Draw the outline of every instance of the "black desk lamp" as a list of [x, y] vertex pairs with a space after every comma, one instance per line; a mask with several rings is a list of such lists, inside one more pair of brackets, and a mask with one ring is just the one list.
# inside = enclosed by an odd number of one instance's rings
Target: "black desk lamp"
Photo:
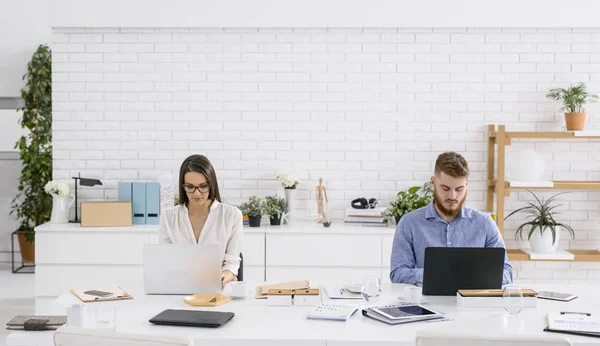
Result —
[[79, 172], [78, 177], [71, 177], [76, 180], [75, 181], [75, 219], [69, 222], [75, 223], [79, 223], [78, 214], [78, 203], [77, 182], [79, 179], [79, 184], [82, 186], [90, 186], [90, 187], [98, 185], [102, 185], [102, 182], [100, 180], [96, 179], [85, 178], [81, 178], [81, 177]]

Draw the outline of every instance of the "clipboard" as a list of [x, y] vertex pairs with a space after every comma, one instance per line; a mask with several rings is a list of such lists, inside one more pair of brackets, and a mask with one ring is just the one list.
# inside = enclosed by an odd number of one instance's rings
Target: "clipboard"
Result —
[[282, 283], [266, 285], [261, 286], [257, 286], [256, 289], [255, 299], [267, 299], [269, 294], [269, 290], [279, 290], [283, 291], [286, 290], [290, 290], [309, 289], [309, 280], [302, 280], [300, 281], [286, 282]]
[[[108, 286], [106, 287], [102, 287], [90, 289], [71, 289], [70, 291], [76, 296], [84, 303], [93, 302], [109, 301], [122, 300], [129, 300], [134, 298], [118, 286]], [[92, 292], [96, 291], [106, 293], [108, 294], [97, 295]]]
[[600, 334], [594, 333], [581, 332], [573, 331], [552, 330], [551, 330], [547, 327], [542, 330], [546, 332], [551, 332], [556, 333], [573, 335], [580, 336], [586, 336], [591, 337], [600, 338]]

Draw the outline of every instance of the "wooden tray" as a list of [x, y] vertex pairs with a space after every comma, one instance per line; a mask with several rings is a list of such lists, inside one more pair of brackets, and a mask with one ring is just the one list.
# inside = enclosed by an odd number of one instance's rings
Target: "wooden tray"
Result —
[[217, 306], [228, 303], [232, 298], [221, 294], [195, 294], [193, 295], [184, 297], [184, 302], [190, 305], [195, 306]]

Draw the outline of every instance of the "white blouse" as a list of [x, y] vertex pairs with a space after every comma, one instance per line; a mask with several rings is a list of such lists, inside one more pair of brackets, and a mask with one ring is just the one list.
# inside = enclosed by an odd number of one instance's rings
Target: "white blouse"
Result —
[[159, 240], [160, 244], [217, 244], [221, 245], [224, 260], [222, 270], [230, 270], [236, 277], [240, 264], [240, 253], [242, 249], [243, 235], [243, 219], [241, 211], [235, 207], [224, 204], [214, 200], [210, 208], [209, 214], [197, 242], [196, 241], [190, 218], [189, 219], [188, 209], [185, 205], [181, 205], [162, 211], [160, 219]]

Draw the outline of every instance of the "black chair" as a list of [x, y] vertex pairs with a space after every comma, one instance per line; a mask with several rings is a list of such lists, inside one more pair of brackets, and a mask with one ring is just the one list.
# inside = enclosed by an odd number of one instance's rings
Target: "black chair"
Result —
[[240, 265], [238, 271], [237, 280], [239, 281], [243, 281], [243, 256], [241, 252], [240, 254]]

